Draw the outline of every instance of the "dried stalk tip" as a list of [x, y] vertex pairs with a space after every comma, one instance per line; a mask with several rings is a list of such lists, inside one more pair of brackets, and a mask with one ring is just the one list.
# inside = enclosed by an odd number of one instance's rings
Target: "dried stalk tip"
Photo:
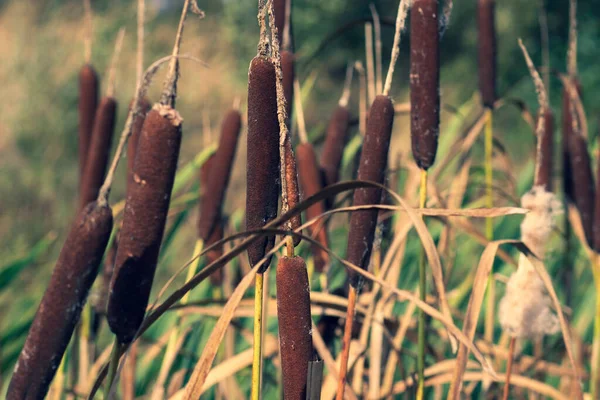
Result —
[[[500, 324], [510, 336], [518, 338], [534, 338], [556, 333], [560, 330], [558, 318], [551, 309], [551, 300], [546, 292], [544, 284], [538, 273], [525, 255], [521, 254], [517, 271], [513, 273], [508, 282], [505, 295], [500, 302], [499, 313]], [[532, 210], [525, 217], [521, 225], [522, 240], [537, 256], [543, 259], [545, 252], [545, 246], [554, 227], [553, 217], [562, 212], [560, 200], [554, 195], [545, 191], [543, 187], [536, 186], [522, 198], [522, 207]]]

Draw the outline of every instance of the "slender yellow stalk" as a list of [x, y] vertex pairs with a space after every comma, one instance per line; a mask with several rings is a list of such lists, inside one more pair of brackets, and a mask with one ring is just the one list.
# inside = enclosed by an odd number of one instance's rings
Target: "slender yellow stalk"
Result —
[[[485, 128], [485, 171], [486, 193], [486, 205], [489, 209], [493, 207], [493, 168], [492, 164], [493, 150], [493, 114], [491, 109], [486, 109], [486, 115], [487, 113]], [[493, 218], [486, 218], [486, 238], [489, 240], [493, 240]]]
[[[188, 273], [186, 277], [186, 283], [195, 276], [198, 271], [199, 266], [202, 258], [200, 254], [203, 250], [204, 243], [202, 239], [197, 239], [193, 253], [193, 257], [199, 257], [193, 262], [192, 266], [188, 269]], [[182, 297], [182, 303], [185, 304], [188, 302], [190, 291], [189, 291]]]
[[111, 356], [106, 385], [104, 398], [109, 399], [110, 394], [111, 390], [118, 368], [121, 353], [120, 350], [120, 345], [116, 336], [111, 354]]
[[64, 385], [65, 375], [64, 373], [66, 368], [66, 354], [64, 354], [60, 364], [53, 382], [49, 397], [52, 400], [60, 400], [62, 395]]
[[255, 280], [255, 310], [254, 314], [253, 355], [252, 378], [252, 400], [260, 400], [260, 391], [262, 359], [262, 334], [263, 312], [263, 294], [264, 274], [257, 274]]
[[[426, 322], [426, 316], [422, 309], [419, 309], [418, 316], [418, 351], [417, 370], [418, 376], [417, 399], [422, 400], [424, 395], [424, 388], [425, 378], [424, 374], [425, 366], [425, 350], [426, 330], [425, 326]], [[421, 250], [419, 262], [419, 291], [420, 299], [425, 302], [426, 300], [426, 265], [424, 249]], [[425, 208], [427, 196], [427, 170], [422, 170], [421, 173], [420, 195], [419, 208]]]

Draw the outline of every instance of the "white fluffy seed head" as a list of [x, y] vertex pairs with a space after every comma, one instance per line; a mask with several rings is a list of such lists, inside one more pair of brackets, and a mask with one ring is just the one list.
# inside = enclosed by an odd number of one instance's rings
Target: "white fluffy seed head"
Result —
[[[526, 256], [520, 255], [517, 271], [511, 275], [506, 288], [506, 292], [500, 303], [499, 312], [500, 323], [503, 328], [510, 336], [520, 338], [530, 338], [557, 333], [560, 329], [559, 321], [551, 309], [551, 300], [546, 292], [544, 284], [539, 275]], [[561, 203], [552, 193], [546, 192], [542, 186], [536, 186], [521, 198], [522, 207], [531, 210], [525, 217], [521, 225], [522, 241], [539, 257], [543, 259], [545, 252], [545, 246], [554, 227], [553, 217], [561, 213]]]

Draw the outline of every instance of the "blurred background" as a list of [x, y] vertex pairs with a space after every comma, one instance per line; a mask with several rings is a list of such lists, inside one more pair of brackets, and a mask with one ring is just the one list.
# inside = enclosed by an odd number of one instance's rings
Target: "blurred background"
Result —
[[[43, 291], [77, 204], [78, 179], [77, 144], [78, 72], [84, 61], [84, 22], [82, 1], [41, 0], [33, 1], [0, 1], [0, 140], [0, 356], [2, 376], [10, 372]], [[257, 51], [256, 1], [209, 0], [197, 2], [207, 12], [204, 20], [189, 15], [181, 51], [206, 61], [208, 69], [190, 61], [182, 61], [177, 107], [184, 120], [184, 136], [180, 164], [187, 164], [207, 144], [217, 140], [221, 116], [238, 98], [245, 109], [248, 64]], [[321, 0], [293, 0], [293, 33], [298, 60], [297, 74], [304, 87], [304, 109], [310, 136], [317, 144], [341, 93], [347, 62], [364, 59], [364, 19], [370, 19], [369, 1]], [[537, 107], [534, 88], [516, 41], [521, 36], [537, 66], [542, 63], [539, 17], [540, 1], [503, 0], [497, 2], [498, 72], [499, 96], [521, 99], [535, 115]], [[461, 106], [477, 95], [477, 28], [475, 20], [476, 1], [456, 1], [449, 26], [441, 44], [441, 78], [443, 107], [440, 156], [449, 146], [442, 137]], [[120, 134], [135, 85], [136, 1], [94, 1], [92, 62], [101, 76], [102, 92], [106, 89], [106, 74], [118, 29], [125, 26], [127, 33], [118, 67], [116, 96], [120, 103], [116, 134]], [[595, 65], [600, 55], [597, 39], [600, 35], [600, 7], [589, 1], [578, 4], [578, 62], [589, 126], [589, 143], [595, 145], [599, 106], [593, 94], [600, 85], [600, 76]], [[513, 166], [512, 173], [521, 191], [531, 186], [534, 137], [518, 108], [507, 106], [495, 113], [495, 136], [500, 139]], [[148, 0], [145, 46], [145, 66], [170, 53], [183, 1]], [[564, 73], [566, 66], [566, 47], [568, 27], [568, 0], [547, 0], [551, 68]], [[171, 248], [170, 268], [159, 270], [160, 285], [188, 258], [195, 240], [196, 208], [192, 209]], [[230, 213], [244, 204], [245, 131], [240, 142], [226, 209]], [[387, 70], [398, 0], [373, 1], [382, 19], [383, 67]], [[404, 37], [391, 95], [398, 104], [408, 100], [408, 37]], [[398, 117], [394, 126], [394, 143], [389, 160], [400, 158], [412, 163], [409, 142], [409, 115]], [[560, 128], [560, 81], [552, 75], [549, 91]], [[123, 199], [125, 176], [122, 162], [111, 199], [113, 203]], [[163, 77], [159, 72], [151, 87], [148, 98], [157, 100]], [[351, 107], [357, 116], [358, 82], [354, 80]], [[478, 168], [482, 160], [475, 145], [474, 168]], [[518, 220], [503, 236], [517, 234]], [[470, 262], [475, 263], [479, 253], [472, 254]], [[332, 36], [341, 27], [348, 28]]]

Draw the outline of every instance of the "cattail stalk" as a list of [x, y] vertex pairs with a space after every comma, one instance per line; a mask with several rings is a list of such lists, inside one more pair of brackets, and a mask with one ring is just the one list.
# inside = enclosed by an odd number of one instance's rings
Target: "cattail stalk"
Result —
[[[371, 106], [367, 123], [367, 130], [363, 146], [358, 173], [358, 179], [372, 181], [382, 184], [384, 180], [394, 117], [394, 107], [389, 95], [395, 63], [399, 54], [400, 35], [405, 23], [410, 1], [402, 0], [399, 5], [391, 61], [382, 94], [377, 96]], [[378, 214], [378, 210], [362, 210], [351, 214], [347, 253], [346, 257], [347, 261], [364, 269], [368, 268], [373, 243]], [[347, 373], [356, 298], [361, 285], [361, 277], [353, 271], [349, 271], [349, 283], [350, 283], [344, 335], [342, 345], [342, 349], [336, 400], [343, 400]], [[353, 201], [354, 206], [373, 204], [378, 204], [381, 200], [381, 188], [362, 188], [355, 191]]]
[[[440, 108], [439, 85], [439, 17], [437, 0], [415, 0], [412, 5], [411, 14], [411, 55], [410, 59], [411, 67], [410, 81], [411, 87], [411, 133], [413, 157], [421, 170], [420, 201], [420, 207], [426, 207], [427, 189], [427, 171], [434, 161], [436, 156], [439, 131], [439, 112]], [[424, 384], [426, 328], [426, 318], [423, 311], [419, 309], [418, 318], [418, 347], [417, 370], [418, 376], [417, 399], [422, 399], [424, 395]], [[419, 273], [419, 289], [421, 300], [425, 301], [427, 293], [426, 288], [426, 264], [424, 250], [420, 252]]]
[[516, 339], [514, 336], [510, 340], [509, 350], [506, 371], [506, 375], [504, 387], [503, 392], [503, 400], [508, 400], [510, 391], [510, 380], [512, 369], [514, 359], [514, 355]]

